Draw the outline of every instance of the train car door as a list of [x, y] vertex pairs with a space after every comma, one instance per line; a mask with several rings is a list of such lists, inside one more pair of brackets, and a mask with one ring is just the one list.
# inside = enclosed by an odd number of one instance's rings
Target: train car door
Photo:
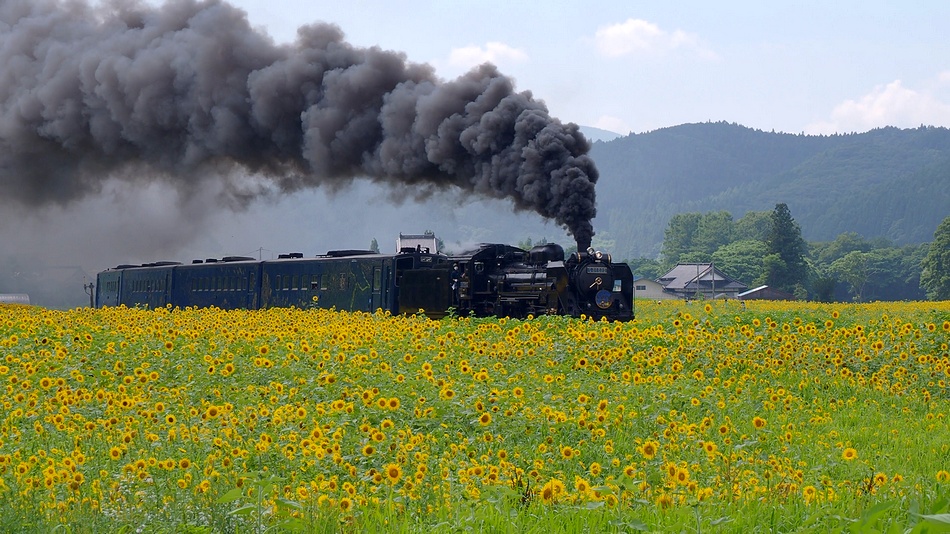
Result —
[[381, 284], [380, 290], [381, 294], [381, 302], [380, 307], [393, 313], [397, 313], [397, 307], [394, 302], [393, 293], [394, 295], [393, 264], [392, 259], [387, 258], [382, 261]]
[[373, 272], [371, 280], [371, 293], [370, 312], [374, 312], [378, 309], [382, 307], [382, 294], [381, 290], [382, 282], [382, 274], [381, 265], [378, 264], [373, 267]]
[[258, 273], [261, 264], [257, 262], [239, 265], [235, 272], [235, 277], [237, 281], [238, 296], [236, 300], [238, 305], [237, 307], [250, 310], [257, 309], [257, 297], [259, 293], [258, 280]]
[[249, 269], [247, 293], [247, 309], [254, 310], [261, 307], [261, 293], [262, 289], [261, 284], [261, 277], [260, 273], [262, 269], [262, 263], [257, 263]]
[[171, 292], [175, 278], [175, 268], [169, 268], [165, 274], [161, 289], [163, 305], [167, 305], [172, 303]]

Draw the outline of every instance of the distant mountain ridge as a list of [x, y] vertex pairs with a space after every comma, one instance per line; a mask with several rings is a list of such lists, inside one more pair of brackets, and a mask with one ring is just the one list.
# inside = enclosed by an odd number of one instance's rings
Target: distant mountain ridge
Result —
[[622, 134], [607, 130], [588, 126], [580, 126], [579, 129], [591, 142], [604, 141], [604, 142], [613, 140], [622, 136]]
[[681, 125], [594, 144], [591, 154], [601, 173], [598, 185], [598, 216], [594, 223], [600, 239], [612, 243], [615, 258], [654, 257], [659, 253], [664, 231], [671, 215], [687, 212], [729, 211], [736, 220], [748, 211], [772, 210], [776, 203], [786, 203], [807, 241], [830, 241], [843, 232], [855, 232], [868, 239], [884, 237], [899, 245], [931, 241], [938, 223], [950, 213], [950, 129], [924, 126], [916, 129], [882, 128], [859, 134], [813, 136], [766, 132], [724, 122]]

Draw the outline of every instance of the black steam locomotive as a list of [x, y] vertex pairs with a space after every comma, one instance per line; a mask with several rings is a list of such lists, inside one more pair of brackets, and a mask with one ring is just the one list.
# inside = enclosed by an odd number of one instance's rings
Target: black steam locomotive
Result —
[[248, 257], [196, 260], [192, 263], [162, 262], [140, 265], [121, 265], [97, 274], [96, 306], [215, 307], [226, 309], [252, 309], [295, 306], [370, 311], [387, 310], [393, 313], [413, 314], [421, 311], [430, 317], [441, 318], [453, 311], [458, 315], [525, 317], [532, 315], [552, 314], [623, 320], [632, 319], [633, 274], [625, 263], [612, 263], [610, 256], [592, 249], [567, 256], [557, 244], [540, 245], [528, 251], [504, 244], [486, 244], [457, 255], [445, 255], [423, 246], [401, 248], [397, 254], [382, 254], [360, 250], [331, 251], [324, 255], [306, 258], [299, 254], [282, 255], [276, 260], [259, 260]]

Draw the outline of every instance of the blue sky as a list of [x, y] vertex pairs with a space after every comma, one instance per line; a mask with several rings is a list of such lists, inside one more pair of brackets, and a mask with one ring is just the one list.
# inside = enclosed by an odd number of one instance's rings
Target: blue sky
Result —
[[251, 24], [266, 31], [279, 43], [293, 42], [298, 27], [318, 20], [338, 24], [352, 44], [363, 47], [374, 46], [404, 52], [410, 61], [430, 63], [442, 78], [453, 78], [477, 63], [491, 61], [516, 80], [518, 90], [528, 90], [546, 102], [552, 114], [564, 120], [624, 133], [642, 132], [683, 123], [726, 120], [759, 129], [799, 133], [859, 132], [882, 126], [916, 127], [922, 124], [950, 126], [950, 40], [946, 36], [950, 2], [934, 1], [888, 2], [871, 1], [723, 2], [559, 1], [453, 1], [415, 0], [390, 1], [230, 0], [247, 12]]

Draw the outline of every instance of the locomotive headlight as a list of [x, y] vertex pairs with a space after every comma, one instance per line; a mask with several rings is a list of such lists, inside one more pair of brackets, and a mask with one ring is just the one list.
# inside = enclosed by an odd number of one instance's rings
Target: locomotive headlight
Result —
[[603, 254], [601, 251], [597, 251], [595, 254], [595, 256], [597, 260], [601, 260], [603, 258]]

